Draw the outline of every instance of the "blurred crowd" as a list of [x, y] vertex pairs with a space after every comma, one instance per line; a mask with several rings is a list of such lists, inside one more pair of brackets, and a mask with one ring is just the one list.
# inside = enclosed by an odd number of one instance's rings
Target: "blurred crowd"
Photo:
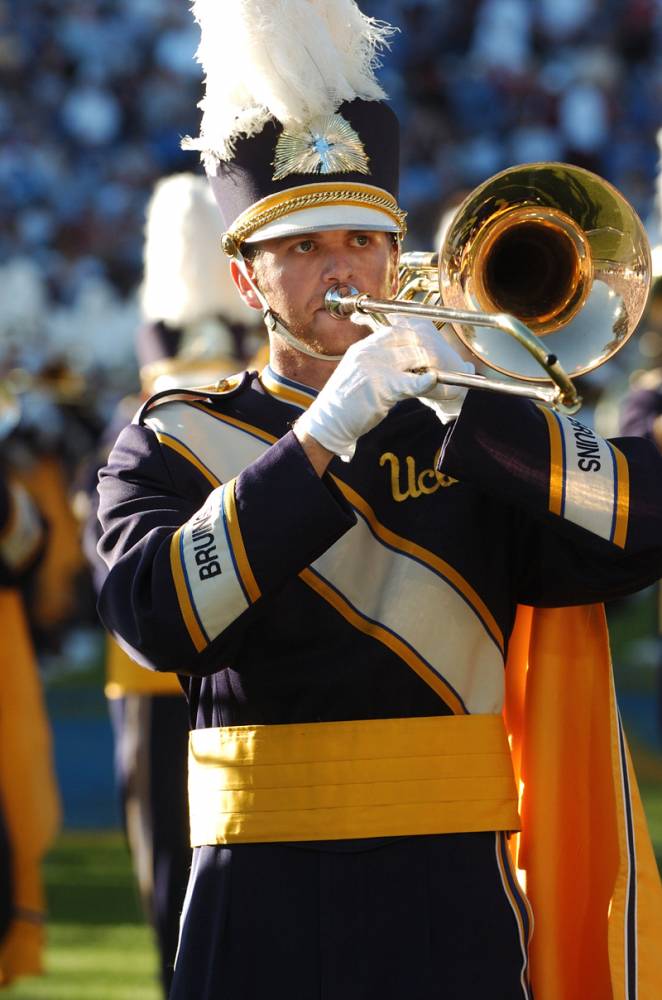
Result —
[[[180, 137], [198, 132], [201, 71], [194, 58], [199, 32], [183, 0], [0, 0], [0, 210], [6, 225], [0, 228], [0, 376], [18, 368], [23, 407], [18, 449], [57, 452], [66, 461], [66, 476], [73, 481], [77, 463], [92, 451], [120, 396], [139, 388], [134, 338], [141, 321], [139, 299], [146, 204], [157, 179], [182, 171], [200, 171], [197, 154], [181, 152]], [[362, 9], [399, 27], [380, 74], [403, 124], [401, 203], [409, 210], [408, 248], [432, 249], [440, 215], [480, 181], [513, 163], [562, 159], [590, 168], [613, 182], [636, 207], [654, 244], [661, 240], [655, 194], [662, 87], [662, 0], [366, 0]], [[661, 346], [659, 337], [633, 365], [647, 368]]]
[[[0, 209], [8, 224], [0, 230], [3, 299], [2, 333], [22, 322], [22, 343], [52, 354], [64, 351], [82, 328], [78, 364], [90, 370], [124, 364], [131, 351], [131, 295], [139, 279], [144, 206], [156, 178], [183, 169], [196, 169], [195, 154], [180, 151], [180, 137], [197, 130], [200, 69], [193, 57], [198, 34], [187, 5], [179, 0], [52, 0], [0, 0]], [[364, 10], [401, 28], [382, 70], [384, 84], [404, 122], [402, 202], [410, 212], [412, 247], [430, 246], [441, 209], [459, 193], [514, 162], [565, 159], [596, 171], [621, 188], [648, 225], [654, 226], [653, 191], [657, 157], [655, 140], [662, 104], [662, 4], [657, 0], [410, 0], [366, 0]]]
[[467, 0], [463, 3], [416, 0], [382, 0], [367, 5], [371, 12], [402, 27], [384, 71], [385, 83], [405, 121], [403, 203], [414, 216], [416, 236], [426, 240], [425, 218], [459, 189], [470, 188], [495, 172], [516, 163], [550, 160], [568, 161], [592, 170], [614, 183], [633, 204], [645, 222], [654, 225], [653, 193], [657, 159], [655, 132], [662, 122], [662, 4], [657, 0]]

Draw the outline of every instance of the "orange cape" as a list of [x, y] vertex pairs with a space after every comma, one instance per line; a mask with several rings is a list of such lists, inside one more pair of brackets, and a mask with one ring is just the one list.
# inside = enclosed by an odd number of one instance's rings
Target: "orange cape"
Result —
[[605, 615], [601, 605], [560, 609], [520, 608], [509, 649], [505, 716], [521, 793], [522, 833], [511, 839], [518, 868], [534, 913], [535, 924], [530, 950], [532, 986], [537, 1000], [657, 1000], [662, 996], [662, 887], [616, 702]]

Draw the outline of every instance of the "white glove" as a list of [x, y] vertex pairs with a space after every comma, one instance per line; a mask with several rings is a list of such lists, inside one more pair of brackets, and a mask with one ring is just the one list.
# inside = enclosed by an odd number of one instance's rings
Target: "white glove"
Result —
[[312, 405], [297, 421], [294, 431], [307, 433], [325, 448], [348, 461], [353, 457], [357, 439], [377, 425], [396, 403], [407, 398], [420, 397], [437, 412], [438, 406], [444, 410], [446, 422], [458, 415], [466, 390], [460, 387], [438, 385], [436, 370], [472, 370], [445, 341], [430, 321], [419, 318], [398, 317], [392, 326], [378, 326], [376, 331], [350, 347]]

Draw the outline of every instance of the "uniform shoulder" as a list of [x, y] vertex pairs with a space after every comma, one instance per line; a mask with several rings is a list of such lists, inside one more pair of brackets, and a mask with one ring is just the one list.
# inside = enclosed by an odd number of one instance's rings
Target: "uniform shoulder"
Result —
[[245, 371], [233, 375], [227, 376], [209, 385], [187, 388], [171, 388], [159, 391], [146, 400], [135, 415], [133, 423], [144, 427], [148, 417], [157, 409], [173, 403], [179, 403], [190, 404], [202, 401], [208, 401], [215, 405], [227, 399], [233, 399], [249, 389], [256, 373]]

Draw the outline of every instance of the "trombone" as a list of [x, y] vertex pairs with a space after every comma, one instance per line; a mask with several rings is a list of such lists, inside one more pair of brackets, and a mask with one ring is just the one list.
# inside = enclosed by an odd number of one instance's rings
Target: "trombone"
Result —
[[621, 349], [635, 330], [646, 303], [651, 283], [651, 250], [642, 223], [628, 202], [613, 186], [588, 170], [561, 163], [538, 163], [502, 171], [479, 186], [460, 204], [439, 253], [409, 252], [401, 257], [398, 291], [395, 300], [375, 299], [348, 286], [336, 286], [328, 291], [324, 302], [330, 314], [342, 320], [355, 312], [371, 315], [407, 314], [430, 318], [439, 329], [449, 322], [462, 343], [483, 364], [507, 377], [501, 380], [458, 372], [438, 372], [439, 382], [534, 398], [565, 414], [577, 413], [582, 401], [571, 379], [597, 368]]

